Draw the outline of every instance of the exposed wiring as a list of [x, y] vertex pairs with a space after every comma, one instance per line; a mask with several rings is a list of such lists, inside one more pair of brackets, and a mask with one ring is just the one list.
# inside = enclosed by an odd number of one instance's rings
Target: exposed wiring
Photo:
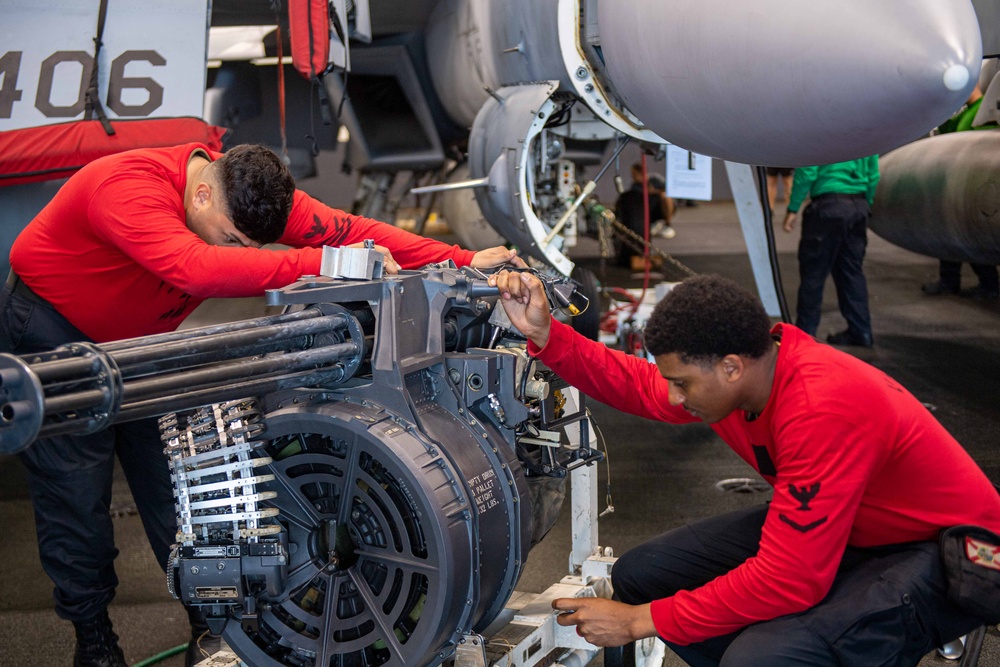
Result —
[[514, 665], [514, 653], [516, 646], [505, 639], [490, 639], [486, 644], [488, 648], [493, 648], [496, 646], [502, 649], [507, 660], [507, 665]]
[[766, 177], [766, 169], [762, 166], [755, 166], [759, 195], [764, 215], [765, 234], [767, 243], [768, 257], [782, 321], [788, 323], [792, 322], [784, 291], [778, 261], [773, 226], [773, 218], [767, 190]]
[[533, 356], [526, 353], [527, 363], [526, 363], [524, 372], [522, 375], [519, 394], [522, 401], [526, 399], [526, 394], [527, 384], [534, 360]]
[[278, 101], [279, 111], [279, 119], [281, 146], [281, 158], [286, 165], [290, 164], [290, 160], [288, 154], [288, 148], [286, 128], [286, 105], [283, 48], [283, 40], [280, 20], [276, 27], [276, 37], [278, 61], [277, 70]]
[[563, 126], [569, 123], [571, 119], [571, 110], [576, 102], [576, 98], [564, 104], [556, 111], [551, 115], [545, 125], [546, 129]]
[[598, 438], [599, 444], [598, 449], [604, 452], [605, 458], [607, 475], [606, 484], [606, 495], [605, 499], [606, 507], [598, 516], [602, 517], [614, 512], [614, 508], [611, 487], [611, 475], [610, 454], [608, 448], [607, 442], [600, 428], [593, 419], [591, 411], [587, 407], [586, 415]]
[[133, 667], [148, 667], [187, 650], [189, 643], [184, 643], [149, 657], [135, 664]]
[[641, 294], [634, 306], [630, 316], [634, 316], [645, 297], [648, 288], [651, 268], [650, 245], [650, 220], [649, 189], [647, 165], [647, 158], [645, 152], [641, 155], [642, 183], [643, 213], [643, 224], [645, 248], [643, 257], [644, 263], [643, 289]]
[[601, 320], [600, 329], [607, 333], [614, 333], [617, 328], [617, 316], [620, 312], [633, 309], [640, 302], [632, 293], [621, 287], [612, 286], [604, 289], [605, 294], [609, 294], [613, 297], [617, 296], [622, 298], [626, 303], [622, 305], [613, 305], [608, 311], [604, 313]]

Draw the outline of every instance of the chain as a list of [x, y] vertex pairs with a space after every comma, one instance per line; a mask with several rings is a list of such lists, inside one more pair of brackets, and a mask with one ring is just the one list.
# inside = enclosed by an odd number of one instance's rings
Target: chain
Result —
[[250, 399], [217, 404], [179, 415], [174, 412], [159, 419], [159, 426], [170, 468], [177, 508], [178, 525], [177, 542], [192, 547], [196, 542], [209, 543], [223, 539], [238, 541], [256, 542], [258, 537], [280, 533], [278, 525], [261, 525], [260, 520], [278, 516], [277, 508], [260, 508], [257, 503], [275, 498], [276, 492], [257, 490], [257, 484], [273, 480], [273, 474], [257, 475], [254, 469], [270, 464], [269, 457], [252, 457], [250, 453], [262, 443], [250, 441], [265, 430], [256, 401]]

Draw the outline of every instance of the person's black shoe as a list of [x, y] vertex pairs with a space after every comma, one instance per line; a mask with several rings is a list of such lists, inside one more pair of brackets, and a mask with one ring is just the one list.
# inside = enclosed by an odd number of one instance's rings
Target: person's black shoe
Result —
[[871, 334], [858, 335], [849, 330], [845, 330], [837, 333], [827, 335], [827, 342], [833, 345], [842, 346], [852, 346], [869, 348], [873, 347], [873, 340]]
[[961, 297], [979, 300], [991, 300], [1000, 298], [1000, 291], [996, 290], [992, 290], [985, 288], [980, 284], [969, 288], [963, 289], [958, 293]]
[[114, 633], [111, 622], [106, 609], [96, 616], [85, 621], [74, 622], [77, 641], [73, 667], [128, 667], [121, 649], [118, 644], [118, 636]]
[[191, 638], [185, 654], [185, 667], [192, 667], [221, 650], [221, 635], [213, 635], [210, 631], [201, 608], [188, 607], [187, 611], [191, 627]]
[[943, 295], [948, 294], [952, 295], [959, 294], [959, 286], [945, 283], [943, 283], [939, 279], [938, 281], [927, 283], [922, 286], [921, 291], [926, 295]]

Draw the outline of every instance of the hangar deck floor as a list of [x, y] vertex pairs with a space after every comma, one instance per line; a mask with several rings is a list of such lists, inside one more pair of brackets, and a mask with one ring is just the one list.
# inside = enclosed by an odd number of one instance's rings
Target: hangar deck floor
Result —
[[[871, 296], [876, 348], [855, 353], [895, 377], [923, 401], [933, 406], [938, 419], [963, 443], [992, 479], [1000, 481], [1000, 414], [996, 401], [1000, 386], [1000, 302], [978, 302], [952, 297], [924, 297], [919, 285], [936, 277], [936, 260], [908, 253], [871, 235], [866, 268]], [[753, 474], [706, 426], [670, 427], [626, 416], [592, 403], [594, 414], [609, 442], [615, 512], [600, 522], [600, 543], [620, 552], [658, 533], [685, 522], [765, 500], [761, 496], [720, 494], [714, 487], [716, 480]], [[58, 620], [52, 611], [51, 585], [38, 562], [31, 508], [21, 465], [14, 457], [0, 457], [0, 523], [6, 533], [0, 570], [0, 667], [38, 665], [58, 667], [71, 664], [73, 633], [71, 624]], [[111, 614], [130, 664], [186, 641], [186, 615], [165, 589], [163, 576], [152, 557], [123, 477], [119, 473], [113, 495], [120, 584]], [[752, 285], [752, 276], [732, 204], [716, 203], [680, 209], [675, 220], [677, 238], [655, 242], [696, 271], [719, 273]], [[567, 510], [546, 539], [532, 553], [518, 590], [539, 593], [565, 574], [569, 542], [569, 518]], [[784, 283], [793, 309], [798, 281], [795, 251], [798, 236], [776, 232]], [[828, 285], [820, 336], [843, 328], [832, 287]], [[1000, 635], [991, 629], [979, 665], [1000, 667]], [[598, 269], [597, 244], [584, 238], [573, 254], [583, 266]], [[608, 268], [606, 283], [631, 287], [641, 283], [622, 269]], [[920, 663], [924, 666], [951, 664], [933, 654]], [[179, 655], [159, 663], [165, 667], [179, 667], [184, 663]], [[664, 664], [671, 667], [682, 663], [670, 655]]]

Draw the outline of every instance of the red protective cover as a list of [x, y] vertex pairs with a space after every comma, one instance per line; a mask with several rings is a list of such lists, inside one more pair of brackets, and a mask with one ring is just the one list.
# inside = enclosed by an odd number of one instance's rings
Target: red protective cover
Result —
[[325, 72], [329, 64], [330, 25], [328, 0], [289, 0], [288, 5], [290, 36], [293, 64], [297, 71], [307, 79], [311, 80]]
[[88, 163], [103, 156], [138, 148], [164, 147], [200, 141], [215, 151], [220, 151], [225, 128], [214, 126], [197, 117], [110, 121], [115, 131], [114, 135], [108, 135], [99, 120], [79, 121], [0, 132], [0, 187], [68, 177]]

